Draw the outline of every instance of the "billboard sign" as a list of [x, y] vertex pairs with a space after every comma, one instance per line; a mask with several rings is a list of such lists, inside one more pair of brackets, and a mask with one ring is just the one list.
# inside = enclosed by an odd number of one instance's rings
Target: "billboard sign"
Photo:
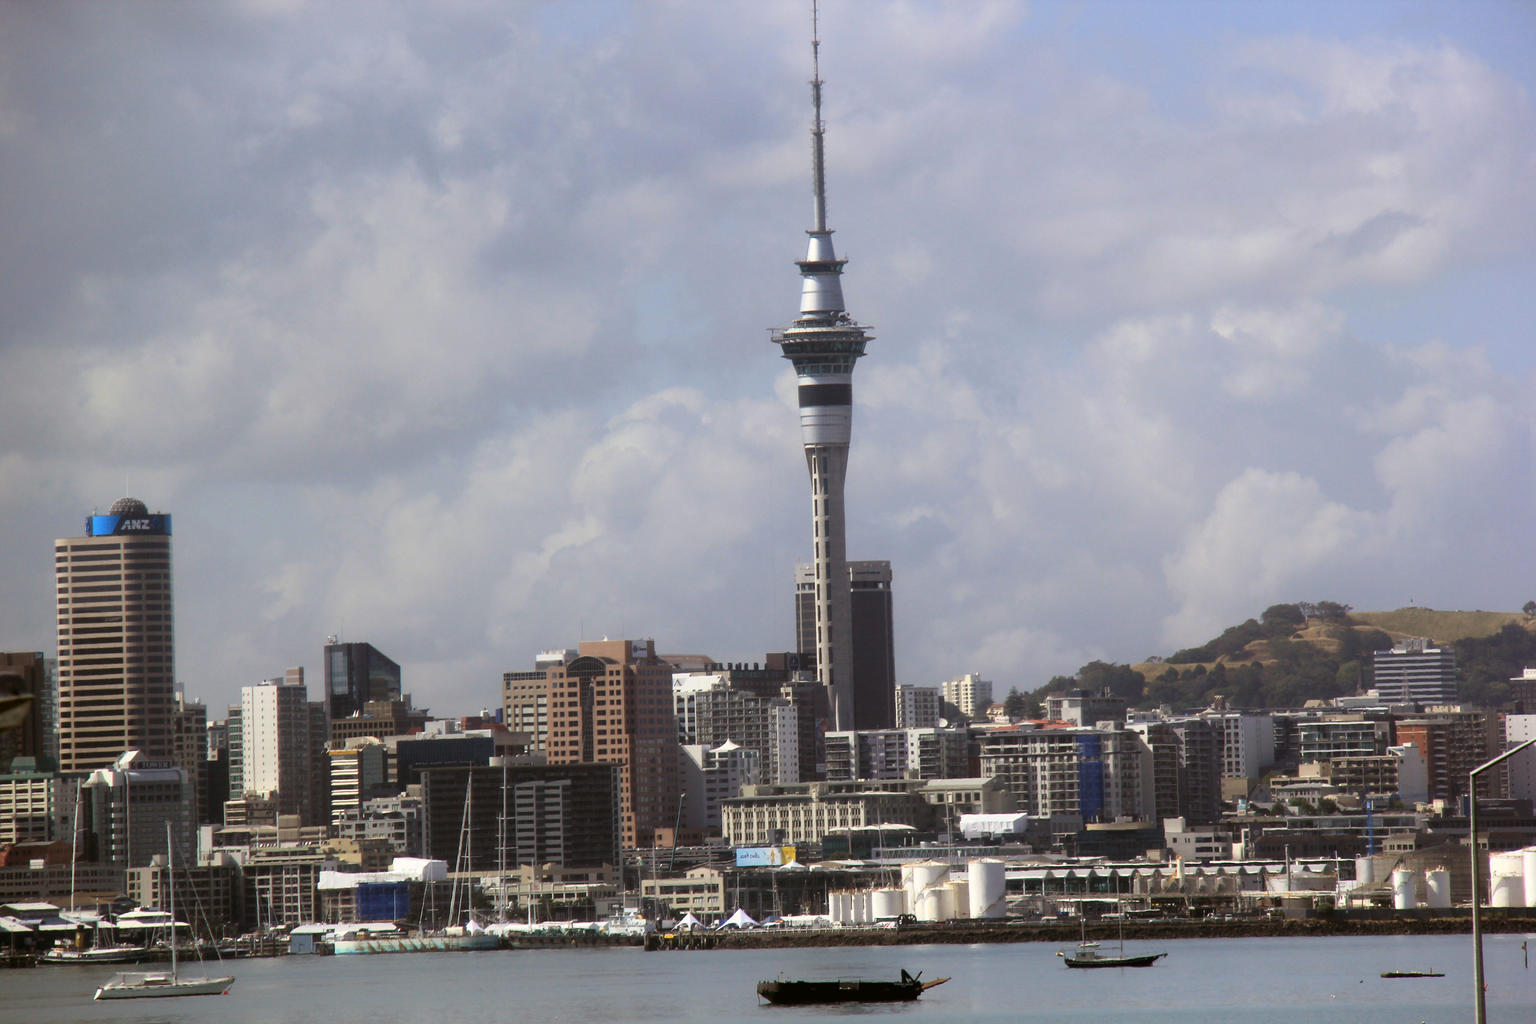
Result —
[[796, 848], [792, 846], [776, 847], [738, 848], [736, 852], [736, 867], [775, 867], [794, 861]]
[[89, 536], [139, 535], [171, 535], [171, 516], [167, 514], [145, 514], [143, 515], [92, 515], [87, 522]]

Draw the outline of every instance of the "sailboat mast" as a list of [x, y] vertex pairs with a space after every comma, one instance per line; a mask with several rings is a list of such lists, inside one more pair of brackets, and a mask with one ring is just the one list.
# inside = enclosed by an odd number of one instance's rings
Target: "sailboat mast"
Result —
[[178, 962], [177, 957], [176, 926], [174, 891], [174, 868], [171, 824], [168, 819], [165, 823], [167, 848], [166, 875], [170, 920], [171, 972], [173, 984], [177, 979]]

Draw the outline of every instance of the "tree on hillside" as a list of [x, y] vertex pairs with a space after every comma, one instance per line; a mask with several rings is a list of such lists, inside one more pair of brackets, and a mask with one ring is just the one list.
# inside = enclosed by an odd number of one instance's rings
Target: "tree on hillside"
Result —
[[1028, 717], [1030, 699], [1015, 686], [1009, 690], [1003, 702], [1005, 711], [1011, 720], [1020, 720]]
[[1522, 610], [1525, 615], [1529, 617], [1536, 617], [1536, 601], [1528, 601], [1523, 605]]

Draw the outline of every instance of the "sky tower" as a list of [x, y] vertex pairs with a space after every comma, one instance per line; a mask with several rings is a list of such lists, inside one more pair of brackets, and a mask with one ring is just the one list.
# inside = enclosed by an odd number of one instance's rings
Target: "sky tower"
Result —
[[811, 481], [817, 678], [826, 691], [833, 729], [854, 729], [852, 678], [852, 615], [845, 532], [844, 487], [851, 433], [853, 368], [873, 334], [845, 313], [840, 278], [845, 261], [836, 257], [827, 223], [821, 87], [816, 9], [813, 3], [812, 153], [813, 173], [813, 221], [805, 259], [798, 262], [802, 278], [800, 314], [791, 326], [773, 332], [772, 337], [796, 369], [803, 445]]

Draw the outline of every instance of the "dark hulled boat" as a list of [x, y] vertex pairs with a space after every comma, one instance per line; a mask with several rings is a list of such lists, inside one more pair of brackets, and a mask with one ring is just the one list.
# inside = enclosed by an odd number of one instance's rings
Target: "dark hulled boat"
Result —
[[903, 970], [900, 981], [847, 980], [812, 981], [782, 979], [758, 982], [757, 990], [759, 996], [774, 1005], [798, 1005], [853, 1002], [891, 1002], [916, 1000], [922, 992], [950, 980], [946, 978], [925, 982]]

